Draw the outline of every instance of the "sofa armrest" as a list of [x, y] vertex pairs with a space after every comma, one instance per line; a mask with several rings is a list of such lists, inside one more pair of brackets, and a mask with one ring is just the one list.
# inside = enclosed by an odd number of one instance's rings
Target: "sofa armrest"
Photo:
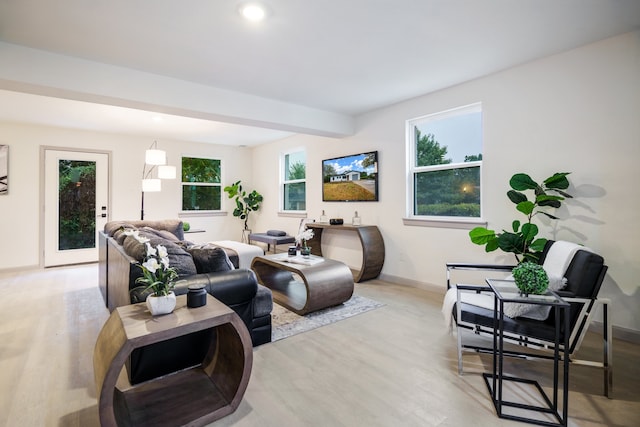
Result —
[[[257, 280], [254, 272], [250, 270], [241, 269], [222, 272], [206, 273], [189, 276], [177, 283], [174, 292], [177, 295], [187, 294], [189, 285], [203, 285], [208, 293], [223, 303], [228, 306], [232, 306], [249, 302], [256, 296], [257, 288]], [[136, 289], [131, 292], [131, 302], [134, 303], [145, 301], [149, 291], [144, 291]]]
[[446, 275], [447, 289], [451, 289], [451, 271], [456, 270], [462, 270], [485, 271], [494, 271], [509, 272], [516, 266], [512, 265], [481, 264], [475, 263], [458, 263], [450, 262], [446, 264]]
[[189, 285], [194, 284], [203, 284], [208, 293], [220, 301], [229, 306], [244, 303], [251, 300], [255, 297], [257, 290], [257, 280], [254, 272], [246, 269], [238, 269], [224, 272], [208, 273], [194, 275], [189, 277], [186, 281], [179, 284], [180, 289], [175, 293], [178, 295], [182, 293], [186, 293]]

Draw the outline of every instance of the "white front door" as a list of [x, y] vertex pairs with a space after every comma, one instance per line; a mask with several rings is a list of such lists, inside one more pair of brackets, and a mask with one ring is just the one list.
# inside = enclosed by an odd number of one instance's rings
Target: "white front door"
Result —
[[104, 226], [108, 219], [108, 198], [109, 154], [88, 152], [45, 149], [44, 222], [44, 267], [93, 262], [98, 261], [98, 233]]

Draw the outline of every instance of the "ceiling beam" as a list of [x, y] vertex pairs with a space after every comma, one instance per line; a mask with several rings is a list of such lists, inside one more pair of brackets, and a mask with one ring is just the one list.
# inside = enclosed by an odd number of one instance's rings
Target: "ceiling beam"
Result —
[[355, 127], [355, 119], [350, 116], [242, 93], [222, 89], [159, 75], [24, 47], [0, 41], [0, 89], [129, 108], [215, 121], [330, 137], [341, 137], [353, 135]]

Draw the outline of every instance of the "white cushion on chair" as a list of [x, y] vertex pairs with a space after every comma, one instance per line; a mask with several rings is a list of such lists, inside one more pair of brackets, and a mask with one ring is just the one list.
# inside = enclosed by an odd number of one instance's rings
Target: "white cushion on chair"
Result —
[[[575, 254], [580, 250], [585, 250], [591, 252], [591, 250], [575, 243], [564, 241], [557, 241], [552, 244], [547, 253], [543, 266], [549, 278], [549, 284], [548, 288], [553, 291], [557, 291], [563, 289], [566, 285], [566, 280], [564, 276]], [[546, 320], [550, 312], [551, 307], [538, 305], [526, 304], [509, 303], [505, 305], [505, 315], [512, 318], [519, 317], [523, 317], [538, 320]]]
[[[551, 281], [551, 277], [558, 277], [563, 278], [576, 252], [580, 250], [584, 250], [592, 252], [590, 249], [572, 242], [562, 241], [556, 241], [551, 246], [548, 251], [544, 262], [543, 267], [549, 276]], [[554, 289], [551, 290], [558, 290], [562, 288]]]

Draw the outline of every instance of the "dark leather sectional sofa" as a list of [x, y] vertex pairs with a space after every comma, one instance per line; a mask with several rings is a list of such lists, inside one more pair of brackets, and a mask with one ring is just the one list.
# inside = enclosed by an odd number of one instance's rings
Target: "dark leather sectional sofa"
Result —
[[[140, 256], [134, 248], [137, 242], [131, 242], [132, 237], [124, 234], [125, 230], [138, 229], [141, 234], [150, 239], [152, 245], [162, 244], [167, 247], [171, 266], [177, 269], [181, 281], [174, 290], [177, 295], [186, 294], [191, 283], [204, 285], [208, 293], [234, 310], [247, 326], [254, 346], [271, 341], [271, 313], [273, 306], [271, 291], [259, 284], [253, 271], [245, 269], [235, 269], [218, 272], [216, 267], [207, 265], [208, 258], [198, 251], [201, 247], [185, 241], [182, 221], [176, 220], [159, 221], [116, 221], [107, 223], [99, 238], [99, 285], [107, 307], [111, 312], [118, 306], [145, 301], [146, 295], [137, 290], [136, 278], [141, 276]], [[136, 383], [190, 366], [202, 360], [202, 356], [206, 350], [200, 343], [205, 341], [195, 333], [178, 339], [141, 349], [133, 354], [127, 366], [131, 383]]]

